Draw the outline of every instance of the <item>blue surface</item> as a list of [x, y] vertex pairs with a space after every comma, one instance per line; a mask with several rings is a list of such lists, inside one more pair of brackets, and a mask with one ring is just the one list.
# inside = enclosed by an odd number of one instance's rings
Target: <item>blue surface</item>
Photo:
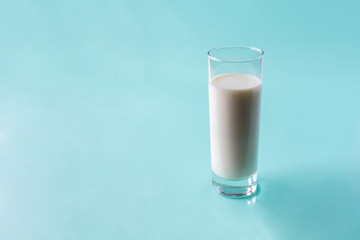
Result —
[[[360, 53], [359, 2], [349, 1], [164, 1], [0, 1], [0, 240], [32, 239], [246, 239], [355, 239], [359, 237], [360, 207], [360, 94]], [[261, 190], [255, 198], [243, 200], [231, 200], [216, 195], [211, 188], [207, 79], [207, 49], [232, 44], [252, 45], [265, 50], [259, 161], [259, 181]]]

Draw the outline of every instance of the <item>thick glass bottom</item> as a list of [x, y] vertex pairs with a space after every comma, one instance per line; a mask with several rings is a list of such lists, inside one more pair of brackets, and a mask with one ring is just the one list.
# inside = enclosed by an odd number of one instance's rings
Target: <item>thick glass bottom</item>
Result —
[[238, 180], [230, 180], [224, 179], [219, 177], [213, 173], [213, 176], [212, 181], [214, 190], [219, 194], [225, 197], [232, 198], [242, 198], [247, 197], [255, 193], [257, 188], [257, 173], [254, 174], [247, 178], [242, 179]]

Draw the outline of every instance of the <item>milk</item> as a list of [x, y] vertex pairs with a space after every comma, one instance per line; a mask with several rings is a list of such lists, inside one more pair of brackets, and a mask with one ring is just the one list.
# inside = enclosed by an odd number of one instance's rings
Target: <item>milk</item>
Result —
[[257, 156], [260, 113], [260, 103], [262, 82], [255, 76], [244, 74], [224, 74], [215, 77], [209, 81], [210, 128], [211, 140], [211, 159], [212, 171], [218, 176], [225, 179], [236, 180], [246, 178], [257, 172]]

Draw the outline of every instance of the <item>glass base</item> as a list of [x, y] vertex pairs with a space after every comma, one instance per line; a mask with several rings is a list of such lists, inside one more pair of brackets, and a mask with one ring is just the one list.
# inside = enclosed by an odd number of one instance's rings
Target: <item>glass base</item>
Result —
[[257, 188], [257, 173], [254, 174], [247, 178], [242, 179], [238, 180], [230, 180], [224, 179], [219, 177], [213, 173], [213, 176], [212, 181], [214, 190], [219, 194], [225, 197], [232, 198], [242, 198], [247, 197], [255, 193]]

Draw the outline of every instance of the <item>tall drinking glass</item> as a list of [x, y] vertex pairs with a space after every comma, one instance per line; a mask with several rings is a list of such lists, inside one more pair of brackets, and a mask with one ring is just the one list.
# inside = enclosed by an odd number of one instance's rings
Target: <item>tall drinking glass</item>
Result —
[[249, 196], [257, 191], [257, 166], [260, 110], [262, 83], [262, 69], [264, 52], [258, 48], [243, 46], [233, 46], [212, 49], [208, 53], [209, 83], [208, 81], [209, 91], [210, 126], [211, 146], [211, 164], [213, 175], [213, 186], [216, 192], [224, 196], [234, 198], [239, 198]]

